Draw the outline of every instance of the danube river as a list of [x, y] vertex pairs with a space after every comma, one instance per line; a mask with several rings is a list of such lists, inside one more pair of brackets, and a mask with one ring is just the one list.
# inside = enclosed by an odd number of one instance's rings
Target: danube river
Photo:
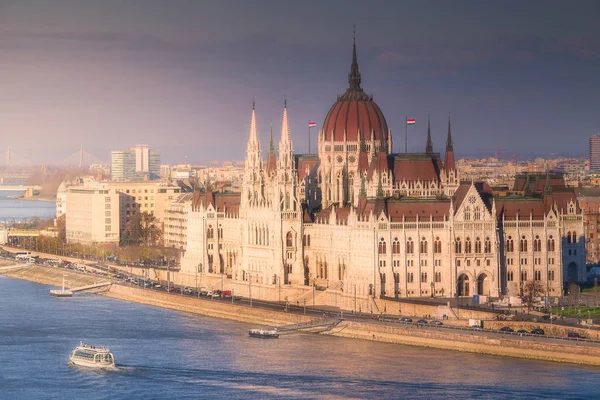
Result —
[[[250, 325], [156, 308], [90, 294], [80, 294], [68, 299], [50, 298], [48, 286], [0, 276], [0, 398], [13, 399], [284, 399], [391, 399], [524, 398], [571, 399], [596, 397], [600, 388], [600, 368], [479, 355], [307, 334], [296, 334], [273, 340], [248, 338]], [[114, 371], [95, 371], [68, 366], [69, 351], [81, 341], [96, 345], [108, 345], [114, 353], [118, 368]]]
[[28, 200], [9, 198], [22, 195], [24, 192], [14, 191], [0, 191], [0, 223], [6, 221], [21, 221], [29, 219], [33, 217], [38, 217], [45, 219], [54, 218], [56, 214], [56, 207], [55, 202], [49, 201]]

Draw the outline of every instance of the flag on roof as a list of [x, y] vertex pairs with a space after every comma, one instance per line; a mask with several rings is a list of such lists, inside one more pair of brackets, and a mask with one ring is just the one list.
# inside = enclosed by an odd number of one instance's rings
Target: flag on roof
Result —
[[416, 123], [416, 119], [407, 119], [406, 122], [407, 125], [414, 125]]
[[314, 127], [316, 127], [316, 122], [309, 122], [309, 128]]

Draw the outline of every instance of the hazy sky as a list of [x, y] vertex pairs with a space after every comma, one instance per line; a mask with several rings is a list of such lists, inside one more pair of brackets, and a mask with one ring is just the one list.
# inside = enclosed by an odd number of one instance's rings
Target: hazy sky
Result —
[[257, 118], [263, 149], [267, 148], [270, 122], [278, 142], [284, 95], [287, 101], [295, 152], [307, 152], [308, 120], [316, 121], [319, 127], [337, 95], [345, 91], [351, 58], [352, 26], [356, 24], [358, 58], [364, 91], [374, 95], [393, 132], [396, 150], [403, 148], [404, 116], [417, 118], [417, 124], [409, 129], [409, 149], [424, 149], [427, 117], [430, 113], [435, 150], [443, 150], [448, 113], [452, 116], [456, 155], [493, 154], [498, 146], [522, 156], [537, 154], [587, 155], [587, 137], [600, 131], [600, 1], [342, 1], [328, 0], [317, 1], [71, 0], [0, 0], [0, 149], [10, 148], [33, 161], [59, 162], [82, 147], [106, 162], [111, 150], [143, 142], [162, 151], [164, 162], [227, 160], [244, 158], [252, 101], [256, 102]]

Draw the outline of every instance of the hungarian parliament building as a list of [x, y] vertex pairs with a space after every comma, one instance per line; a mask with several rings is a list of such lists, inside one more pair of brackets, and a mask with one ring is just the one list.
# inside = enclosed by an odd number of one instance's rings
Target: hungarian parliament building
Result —
[[316, 287], [335, 295], [343, 305], [357, 298], [456, 297], [479, 295], [494, 297], [521, 295], [526, 282], [539, 281], [547, 297], [561, 296], [564, 282], [585, 281], [585, 253], [583, 215], [572, 189], [566, 187], [561, 177], [553, 174], [519, 175], [510, 191], [495, 191], [484, 182], [464, 182], [456, 166], [450, 119], [444, 155], [434, 152], [429, 125], [423, 153], [393, 153], [391, 132], [380, 108], [363, 90], [354, 45], [347, 89], [331, 107], [318, 134], [318, 154], [295, 154], [289, 130], [287, 105], [283, 110], [281, 133], [276, 153], [272, 135], [266, 153], [259, 141], [253, 105], [241, 193], [217, 192], [208, 188], [194, 191], [188, 210], [186, 250], [182, 260], [181, 275], [192, 280], [197, 276], [225, 279], [241, 295], [253, 289], [252, 296], [267, 298], [283, 288], [294, 303]]

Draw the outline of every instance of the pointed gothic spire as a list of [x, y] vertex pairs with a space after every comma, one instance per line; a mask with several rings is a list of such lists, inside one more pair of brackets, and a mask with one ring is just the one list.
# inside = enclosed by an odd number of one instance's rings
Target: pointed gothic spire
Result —
[[349, 90], [361, 90], [360, 86], [361, 78], [359, 70], [357, 60], [356, 49], [355, 30], [354, 26], [353, 33], [353, 54], [351, 67], [348, 79], [349, 83]]
[[382, 184], [381, 174], [379, 174], [379, 178], [378, 183], [376, 195], [378, 199], [379, 197], [380, 199], [384, 197], [384, 193], [383, 189]]
[[255, 104], [253, 101], [251, 117], [250, 135], [248, 143], [248, 150], [249, 150], [260, 147], [259, 142], [257, 131], [256, 121], [255, 108]]
[[359, 193], [359, 199], [366, 198], [366, 191], [364, 175], [361, 174], [361, 185]]
[[444, 166], [447, 172], [451, 171], [456, 169], [455, 162], [453, 147], [453, 143], [451, 133], [451, 126], [450, 117], [449, 115], [448, 124], [448, 132], [444, 162]]
[[432, 154], [433, 152], [433, 146], [431, 137], [430, 124], [430, 120], [428, 116], [427, 138], [426, 148], [425, 152], [428, 154]]
[[284, 106], [282, 122], [282, 127], [281, 136], [280, 147], [283, 142], [289, 142], [290, 140], [289, 127], [288, 123], [287, 108], [287, 101], [285, 98], [284, 102]]
[[451, 124], [450, 117], [449, 115], [448, 124], [448, 131], [446, 147], [446, 151], [451, 150], [453, 150], [453, 143], [451, 133]]
[[552, 193], [552, 189], [550, 183], [549, 171], [547, 169], [546, 172], [546, 181], [544, 189], [544, 194], [546, 194], [548, 195]]
[[273, 135], [272, 124], [271, 122], [270, 129], [270, 136], [269, 149], [269, 153], [274, 153]]

